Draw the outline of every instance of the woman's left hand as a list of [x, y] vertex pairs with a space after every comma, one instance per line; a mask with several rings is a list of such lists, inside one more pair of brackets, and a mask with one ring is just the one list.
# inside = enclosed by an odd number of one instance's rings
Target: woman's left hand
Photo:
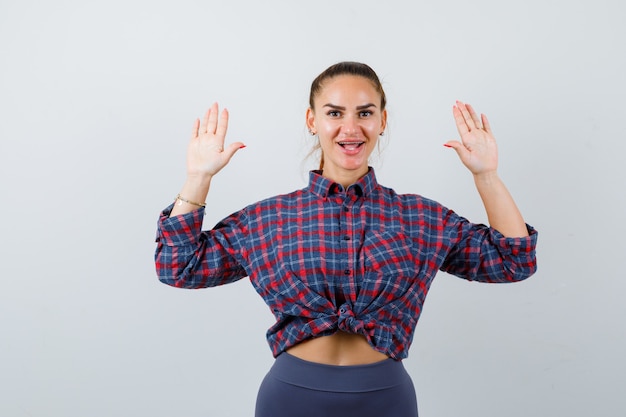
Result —
[[462, 141], [448, 141], [445, 146], [453, 148], [457, 153], [463, 164], [475, 175], [479, 175], [494, 172], [497, 170], [498, 159], [497, 146], [486, 115], [481, 114], [480, 119], [474, 110], [471, 105], [457, 101], [453, 109], [453, 115]]

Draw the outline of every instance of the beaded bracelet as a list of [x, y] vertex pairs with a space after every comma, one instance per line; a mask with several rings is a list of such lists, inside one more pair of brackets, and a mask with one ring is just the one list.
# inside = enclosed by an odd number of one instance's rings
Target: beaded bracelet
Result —
[[184, 202], [195, 206], [202, 207], [206, 207], [206, 203], [199, 203], [192, 201], [186, 199], [180, 196], [182, 195], [178, 194], [176, 198], [179, 202], [178, 204], [181, 205], [183, 201]]

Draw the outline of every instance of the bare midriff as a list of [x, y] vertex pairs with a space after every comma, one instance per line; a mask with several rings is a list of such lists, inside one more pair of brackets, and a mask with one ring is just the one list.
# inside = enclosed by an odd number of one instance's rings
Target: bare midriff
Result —
[[304, 360], [323, 364], [344, 366], [369, 364], [388, 359], [388, 356], [373, 349], [368, 343], [364, 336], [342, 332], [338, 332], [332, 335], [314, 338], [302, 342], [288, 349], [287, 353]]

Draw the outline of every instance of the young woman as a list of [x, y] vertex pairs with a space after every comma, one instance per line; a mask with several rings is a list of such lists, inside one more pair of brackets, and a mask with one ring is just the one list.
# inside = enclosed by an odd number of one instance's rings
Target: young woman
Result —
[[417, 417], [417, 404], [413, 384], [403, 366], [430, 283], [439, 269], [472, 281], [509, 282], [525, 279], [536, 271], [535, 249], [537, 233], [525, 222], [497, 172], [497, 147], [486, 116], [478, 116], [471, 106], [457, 101], [452, 111], [461, 139], [444, 144], [454, 149], [472, 174], [487, 213], [490, 226], [472, 223], [440, 204], [416, 194], [400, 195], [378, 183], [368, 160], [387, 124], [386, 97], [378, 77], [368, 65], [343, 61], [328, 68], [313, 81], [305, 120], [311, 134], [318, 138], [321, 151], [320, 169], [310, 172], [308, 187], [251, 204], [218, 223], [212, 230], [201, 231], [205, 201], [212, 179], [245, 144], [237, 142], [224, 146], [229, 114], [214, 104], [201, 120], [195, 121], [187, 156], [187, 179], [174, 203], [163, 211], [159, 220], [155, 267], [162, 282], [178, 287], [195, 288], [223, 285], [247, 276], [276, 317], [276, 323], [266, 335], [276, 361], [262, 383], [257, 398], [256, 417], [373, 416]]

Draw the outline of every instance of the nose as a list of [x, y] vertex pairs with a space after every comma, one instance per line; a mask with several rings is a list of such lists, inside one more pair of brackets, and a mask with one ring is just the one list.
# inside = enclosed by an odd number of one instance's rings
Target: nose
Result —
[[344, 118], [344, 122], [342, 128], [343, 132], [347, 135], [354, 134], [358, 132], [359, 130], [359, 121], [356, 117], [352, 115], [349, 115]]

